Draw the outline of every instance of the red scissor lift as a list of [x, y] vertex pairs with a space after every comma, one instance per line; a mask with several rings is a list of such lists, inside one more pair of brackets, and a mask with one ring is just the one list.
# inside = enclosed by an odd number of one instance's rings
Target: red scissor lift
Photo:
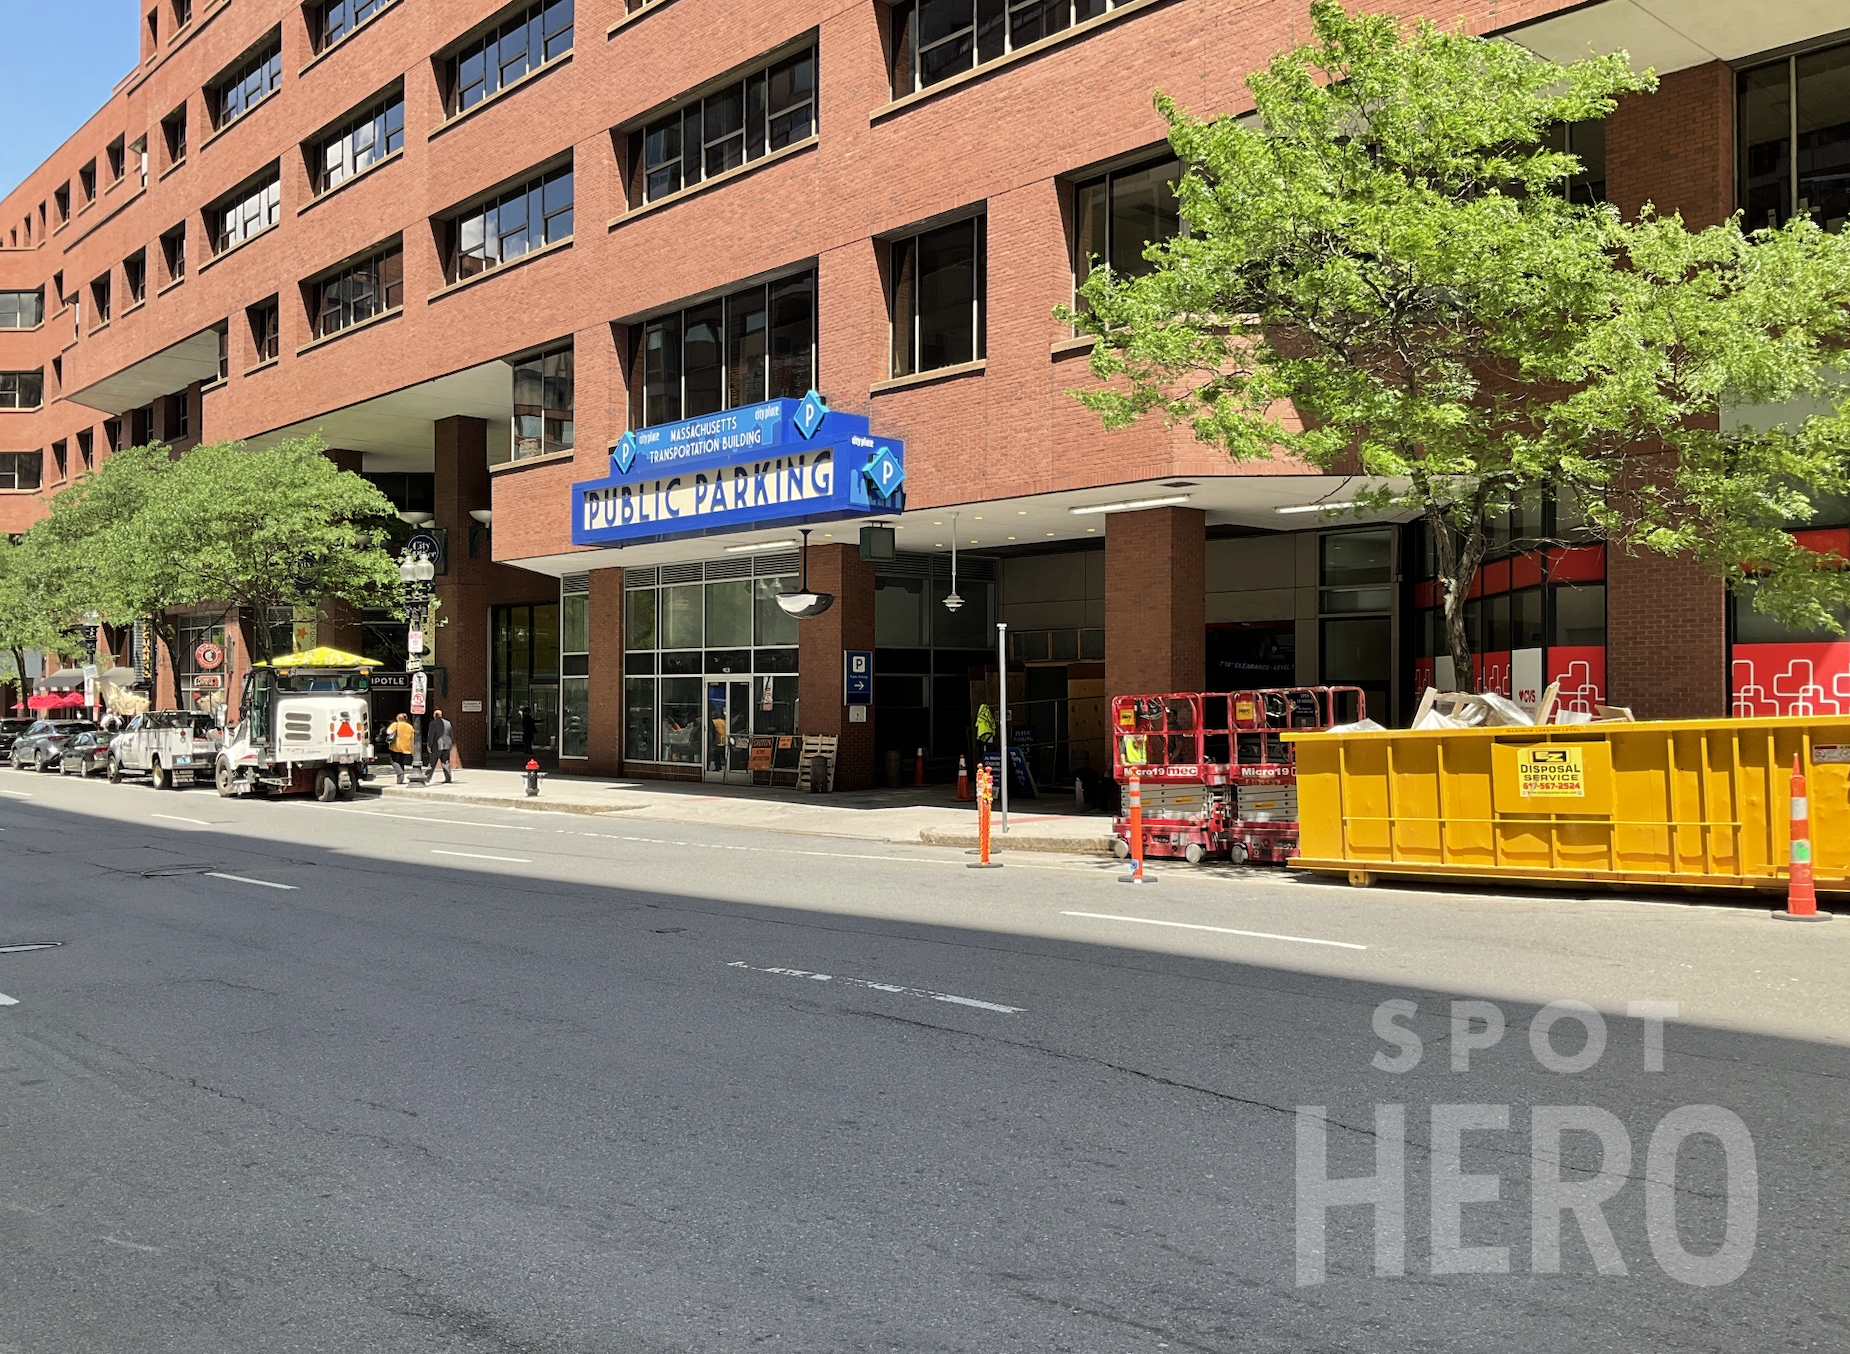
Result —
[[[1112, 705], [1114, 779], [1122, 786], [1134, 775], [1139, 782], [1144, 855], [1199, 862], [1211, 858], [1282, 863], [1298, 853], [1295, 748], [1281, 737], [1285, 732], [1319, 730], [1365, 717], [1365, 699], [1359, 687], [1276, 687], [1234, 692], [1113, 697]], [[1128, 815], [1114, 821], [1114, 851], [1122, 858], [1131, 854]]]

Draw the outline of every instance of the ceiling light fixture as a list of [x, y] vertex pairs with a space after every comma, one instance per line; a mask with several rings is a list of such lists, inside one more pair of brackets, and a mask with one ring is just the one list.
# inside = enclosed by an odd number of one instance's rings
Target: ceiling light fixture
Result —
[[1076, 516], [1091, 515], [1140, 510], [1185, 504], [1190, 501], [1190, 494], [1181, 494], [1158, 498], [1133, 500], [1069, 508], [1069, 513]]
[[1353, 501], [1339, 501], [1335, 502], [1324, 502], [1280, 507], [1273, 509], [1277, 515], [1289, 515], [1348, 509], [1357, 506]]
[[772, 541], [740, 544], [725, 547], [725, 553], [744, 553], [786, 548], [794, 546], [798, 543], [793, 539], [786, 538]]
[[951, 576], [949, 594], [943, 599], [943, 603], [948, 610], [954, 613], [961, 608], [964, 602], [957, 590], [957, 555], [955, 531], [958, 515], [954, 513], [952, 520], [953, 526], [951, 548]]
[[832, 594], [810, 592], [807, 586], [807, 543], [810, 533], [809, 529], [801, 529], [801, 568], [799, 588], [796, 592], [776, 594], [776, 600], [781, 609], [795, 618], [802, 619], [813, 617], [826, 612], [835, 600]]

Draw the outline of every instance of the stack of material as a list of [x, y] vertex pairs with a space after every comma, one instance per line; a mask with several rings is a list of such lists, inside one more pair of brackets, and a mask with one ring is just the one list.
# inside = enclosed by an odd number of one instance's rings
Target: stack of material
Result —
[[1440, 692], [1431, 686], [1425, 691], [1410, 728], [1414, 730], [1536, 726], [1545, 724], [1568, 725], [1598, 722], [1632, 722], [1633, 716], [1630, 708], [1598, 705], [1595, 713], [1562, 710], [1558, 707], [1559, 681], [1546, 687], [1539, 705], [1532, 709], [1494, 693]]

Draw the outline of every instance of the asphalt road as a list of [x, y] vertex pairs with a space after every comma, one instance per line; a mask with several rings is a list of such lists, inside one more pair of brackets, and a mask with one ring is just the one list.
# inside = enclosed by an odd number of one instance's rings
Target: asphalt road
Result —
[[[1850, 919], [1809, 927], [1773, 924], [1762, 909], [1619, 900], [1345, 888], [1254, 872], [1172, 869], [1152, 887], [1123, 886], [1115, 863], [1019, 855], [984, 873], [958, 851], [462, 806], [277, 804], [0, 772], [0, 1019], [0, 1354], [186, 1351], [981, 1351], [1837, 1351], [1849, 1348]], [[1383, 1172], [1379, 1207], [1316, 1208], [1319, 1142], [1332, 1178]], [[1537, 1054], [1531, 1020], [1557, 999], [1604, 1011], [1604, 1054], [1570, 1014]], [[1641, 1001], [1675, 1002], [1656, 1062]], [[1563, 1212], [1556, 1177], [1609, 1198]], [[1556, 1136], [1554, 1105], [1605, 1132], [1576, 1131]]]

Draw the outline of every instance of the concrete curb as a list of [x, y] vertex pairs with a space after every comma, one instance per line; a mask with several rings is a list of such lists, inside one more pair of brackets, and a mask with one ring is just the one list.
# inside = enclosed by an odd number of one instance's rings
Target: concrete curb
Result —
[[481, 794], [427, 793], [419, 787], [392, 785], [375, 787], [381, 797], [397, 799], [413, 799], [429, 804], [463, 804], [569, 813], [591, 816], [614, 816], [638, 811], [644, 806], [603, 806], [557, 800], [547, 801], [544, 796], [511, 798]]
[[[1059, 837], [1048, 835], [1004, 835], [992, 832], [991, 849], [996, 855], [1009, 851], [1107, 856], [1112, 855], [1110, 838], [1090, 837]], [[977, 833], [922, 829], [918, 839], [924, 844], [948, 847], [975, 847], [979, 845]]]

